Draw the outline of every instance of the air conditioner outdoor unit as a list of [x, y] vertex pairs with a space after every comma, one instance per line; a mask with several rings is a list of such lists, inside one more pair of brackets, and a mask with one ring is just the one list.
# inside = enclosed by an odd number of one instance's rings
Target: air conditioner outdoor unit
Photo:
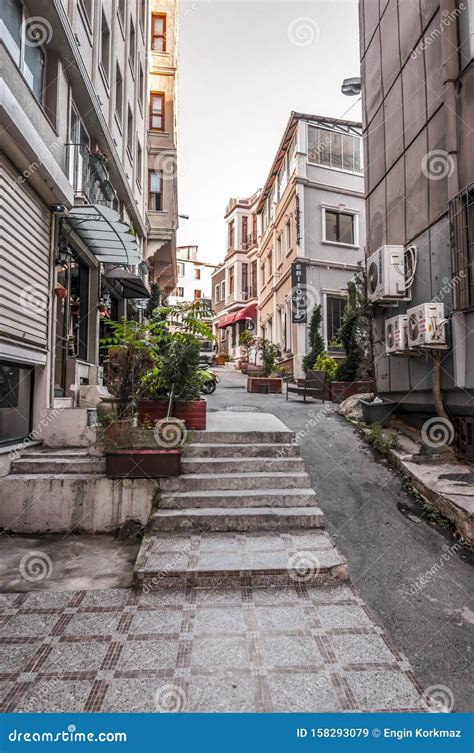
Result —
[[367, 259], [367, 289], [368, 299], [373, 302], [381, 300], [395, 300], [403, 298], [406, 293], [405, 270], [405, 251], [403, 246], [399, 245], [384, 245]]
[[424, 303], [407, 310], [407, 314], [408, 319], [407, 328], [408, 348], [425, 347], [429, 347], [434, 348], [446, 345], [446, 321], [444, 317], [444, 303]]
[[385, 325], [385, 334], [386, 354], [400, 353], [408, 349], [407, 340], [407, 315], [398, 315], [386, 320]]

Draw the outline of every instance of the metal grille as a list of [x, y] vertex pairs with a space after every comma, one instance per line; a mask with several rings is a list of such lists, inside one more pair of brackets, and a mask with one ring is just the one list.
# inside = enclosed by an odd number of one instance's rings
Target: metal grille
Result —
[[449, 204], [450, 234], [452, 257], [453, 295], [454, 308], [460, 310], [474, 306], [474, 183], [457, 195]]

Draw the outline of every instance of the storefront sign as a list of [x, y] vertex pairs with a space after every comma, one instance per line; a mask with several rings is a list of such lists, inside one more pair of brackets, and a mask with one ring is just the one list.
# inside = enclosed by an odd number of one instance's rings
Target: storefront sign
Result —
[[292, 286], [291, 297], [292, 323], [302, 324], [307, 322], [307, 303], [306, 280], [306, 265], [298, 261], [292, 263]]

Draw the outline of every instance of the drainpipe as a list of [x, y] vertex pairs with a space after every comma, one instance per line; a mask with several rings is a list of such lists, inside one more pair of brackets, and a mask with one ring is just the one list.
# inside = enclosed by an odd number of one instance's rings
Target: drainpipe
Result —
[[451, 423], [450, 418], [445, 407], [442, 396], [441, 387], [441, 367], [443, 356], [443, 352], [439, 350], [434, 350], [431, 355], [432, 356], [433, 374], [433, 385], [432, 390], [435, 406], [438, 416]]
[[[440, 17], [452, 19], [450, 23], [445, 26], [441, 36], [442, 54], [443, 88], [444, 107], [446, 122], [445, 128], [446, 148], [450, 162], [450, 169], [447, 177], [448, 201], [456, 196], [459, 192], [458, 153], [457, 144], [458, 129], [457, 124], [457, 104], [456, 83], [459, 75], [458, 42], [457, 24], [456, 20], [457, 6], [456, 0], [440, 0]], [[437, 414], [445, 420], [450, 421], [442, 396], [441, 385], [441, 366], [443, 358], [443, 351], [435, 350], [432, 354], [433, 378], [432, 394]]]

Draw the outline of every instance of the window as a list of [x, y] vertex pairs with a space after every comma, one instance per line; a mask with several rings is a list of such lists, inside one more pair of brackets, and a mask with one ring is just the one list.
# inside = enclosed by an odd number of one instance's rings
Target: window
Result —
[[86, 22], [92, 32], [93, 18], [93, 0], [79, 0], [79, 5], [80, 9], [85, 17]]
[[225, 281], [222, 281], [221, 284], [221, 301], [224, 301], [225, 297]]
[[152, 50], [156, 52], [166, 52], [167, 48], [166, 28], [167, 26], [165, 14], [156, 14], [152, 14], [151, 45]]
[[286, 244], [286, 252], [290, 251], [292, 247], [292, 237], [291, 218], [289, 218], [286, 222], [285, 226]]
[[129, 105], [128, 107], [127, 128], [127, 149], [130, 160], [133, 164], [133, 151], [134, 130], [133, 113]]
[[362, 173], [362, 138], [356, 135], [348, 134], [336, 131], [332, 131], [308, 125], [308, 161], [314, 164], [355, 173]]
[[202, 297], [202, 291], [196, 289], [194, 292], [194, 299], [201, 299]]
[[256, 260], [252, 262], [251, 267], [251, 286], [250, 291], [251, 297], [256, 297], [257, 295], [257, 262]]
[[135, 26], [132, 18], [130, 18], [130, 25], [129, 48], [129, 64], [133, 75], [135, 75], [135, 66], [136, 44], [136, 37]]
[[183, 277], [184, 277], [185, 273], [185, 266], [183, 262], [178, 262], [177, 266], [178, 270], [178, 276]]
[[109, 81], [110, 71], [110, 29], [103, 9], [102, 11], [101, 22], [101, 67], [107, 81]]
[[242, 263], [242, 291], [244, 294], [248, 294], [249, 290], [248, 279], [248, 266], [250, 266], [246, 263]]
[[46, 57], [42, 47], [30, 44], [24, 45], [24, 59], [23, 72], [27, 82], [31, 88], [35, 96], [39, 102], [43, 103], [45, 65]]
[[41, 30], [34, 25], [34, 17], [31, 18], [31, 26], [27, 15], [23, 20], [23, 7], [20, 0], [10, 0], [2, 5], [0, 24], [0, 37], [7, 47], [15, 62], [20, 69], [38, 101], [43, 104], [45, 89], [46, 55], [45, 49], [41, 44]]
[[276, 263], [277, 267], [279, 266], [282, 260], [282, 239], [281, 234], [277, 237], [276, 242]]
[[143, 155], [142, 148], [137, 135], [137, 152], [136, 175], [136, 180], [140, 188], [142, 184]]
[[143, 65], [144, 64], [140, 63], [139, 71], [138, 84], [138, 103], [141, 111], [143, 114], [144, 92], [144, 72]]
[[220, 284], [217, 284], [214, 289], [214, 300], [217, 305], [220, 301]]
[[0, 19], [0, 35], [18, 67], [20, 63], [22, 37], [22, 3], [18, 0], [13, 0], [2, 4], [2, 13]]
[[119, 0], [118, 5], [117, 12], [118, 16], [122, 29], [124, 28], [125, 22], [125, 0]]
[[234, 281], [235, 277], [234, 270], [234, 266], [232, 266], [229, 271], [229, 295], [233, 295], [234, 291]]
[[339, 297], [327, 296], [326, 305], [327, 340], [328, 344], [337, 337], [338, 332], [342, 325], [343, 315], [347, 299]]
[[200, 280], [201, 278], [201, 270], [199, 268], [195, 268], [195, 279]]
[[273, 262], [272, 251], [270, 251], [267, 258], [268, 276], [267, 274], [268, 279], [272, 276], [273, 270]]
[[146, 27], [146, 16], [147, 0], [141, 0], [140, 5], [140, 24], [142, 32], [143, 35]]
[[116, 94], [115, 101], [115, 110], [117, 118], [121, 125], [123, 121], [123, 78], [118, 62], [116, 65], [116, 79], [115, 90]]
[[233, 248], [234, 246], [235, 232], [234, 221], [229, 222], [228, 231], [228, 245], [229, 249]]
[[252, 242], [255, 243], [257, 242], [257, 215], [255, 212], [252, 216]]
[[184, 297], [184, 287], [177, 287], [176, 289], [175, 287], [174, 295], [177, 297]]
[[248, 240], [248, 219], [246, 216], [242, 217], [242, 243], [247, 244]]
[[474, 185], [473, 183], [454, 198], [449, 204], [449, 208], [453, 275], [453, 296], [455, 309], [462, 310], [474, 306]]
[[150, 99], [150, 129], [157, 131], [164, 131], [164, 94], [162, 93], [152, 92]]
[[162, 211], [162, 190], [163, 176], [161, 171], [151, 170], [149, 172], [149, 209], [153, 211]]
[[354, 235], [354, 215], [352, 214], [325, 209], [324, 212], [325, 217], [324, 226], [325, 231], [324, 240], [334, 243], [339, 243], [355, 245]]

